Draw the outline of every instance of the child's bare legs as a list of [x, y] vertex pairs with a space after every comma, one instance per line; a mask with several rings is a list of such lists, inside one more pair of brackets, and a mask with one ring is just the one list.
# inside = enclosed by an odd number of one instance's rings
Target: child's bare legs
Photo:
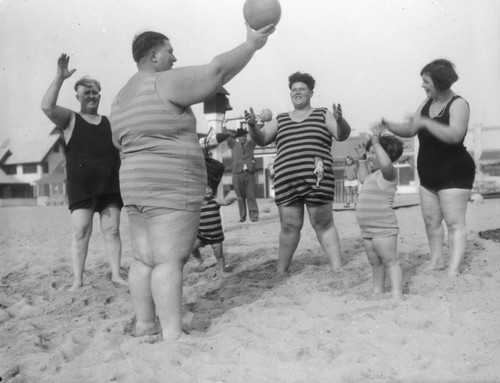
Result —
[[384, 293], [385, 273], [385, 268], [380, 258], [377, 254], [374, 248], [373, 240], [370, 238], [363, 238], [364, 246], [367, 256], [369, 262], [372, 268], [373, 284], [373, 295], [378, 295]]
[[[391, 283], [391, 292], [394, 299], [402, 299], [402, 273], [401, 268], [397, 259], [397, 236], [393, 234], [393, 236], [369, 239], [364, 239], [365, 249], [367, 249], [368, 258], [372, 266], [374, 278], [374, 293], [383, 292], [383, 290], [385, 279], [385, 272], [388, 272]], [[382, 272], [380, 272], [380, 265], [384, 271], [382, 280]]]
[[193, 257], [197, 260], [198, 264], [195, 269], [195, 270], [199, 272], [204, 270], [203, 265], [204, 267], [204, 262], [201, 254], [199, 249], [203, 246], [202, 245], [201, 241], [197, 238], [193, 247], [192, 252]]
[[225, 267], [225, 260], [223, 252], [223, 243], [221, 242], [217, 243], [211, 244], [212, 249], [215, 257], [217, 261], [218, 276], [221, 277], [223, 276], [226, 270]]

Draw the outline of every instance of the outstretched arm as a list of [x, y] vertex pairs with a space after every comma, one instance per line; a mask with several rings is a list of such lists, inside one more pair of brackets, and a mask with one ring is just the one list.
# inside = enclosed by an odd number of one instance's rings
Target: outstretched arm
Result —
[[333, 113], [328, 111], [326, 117], [326, 124], [329, 131], [332, 136], [338, 141], [345, 141], [349, 136], [351, 132], [351, 128], [348, 122], [343, 118], [341, 105], [333, 103]]
[[59, 58], [57, 64], [57, 71], [55, 79], [52, 82], [45, 94], [42, 100], [41, 107], [42, 110], [49, 119], [57, 126], [63, 129], [67, 127], [70, 120], [74, 112], [71, 110], [57, 105], [57, 101], [60, 90], [64, 81], [72, 75], [77, 69], [68, 70], [69, 56], [63, 53]]
[[252, 30], [247, 24], [247, 40], [243, 43], [231, 50], [216, 56], [209, 64], [197, 66], [185, 67], [163, 72], [159, 77], [157, 83], [158, 94], [163, 98], [180, 107], [186, 107], [197, 103], [202, 102], [217, 92], [223, 85], [229, 81], [246, 66], [257, 50], [261, 48], [266, 44], [268, 36], [274, 32], [274, 25], [271, 24], [257, 31]]
[[245, 111], [245, 119], [247, 124], [249, 128], [249, 132], [250, 136], [255, 143], [260, 146], [265, 146], [275, 141], [277, 133], [277, 128], [278, 124], [276, 119], [272, 119], [270, 122], [264, 123], [263, 127], [258, 126], [256, 121], [256, 117], [252, 107], [250, 107], [249, 111]]
[[427, 101], [426, 99], [419, 107], [413, 116], [410, 118], [408, 122], [403, 123], [399, 123], [391, 122], [383, 118], [381, 121], [381, 125], [393, 133], [401, 137], [411, 137], [415, 136], [420, 128], [422, 128], [421, 123], [421, 110]]

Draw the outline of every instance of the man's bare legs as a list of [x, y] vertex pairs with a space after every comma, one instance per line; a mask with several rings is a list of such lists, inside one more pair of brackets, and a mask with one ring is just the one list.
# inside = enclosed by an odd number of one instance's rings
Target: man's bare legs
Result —
[[129, 284], [137, 320], [136, 335], [146, 335], [150, 330], [154, 330], [153, 315], [158, 315], [164, 340], [176, 340], [183, 334], [182, 323], [182, 296], [183, 268], [192, 251], [199, 223], [199, 212], [190, 212], [170, 210], [167, 214], [146, 217], [143, 213], [129, 211], [129, 219], [134, 251], [137, 262], [134, 262], [129, 275]]
[[120, 276], [121, 256], [122, 248], [120, 234], [120, 218], [121, 210], [115, 205], [109, 205], [100, 212], [100, 218], [101, 228], [103, 235], [106, 252], [110, 258], [110, 264], [112, 275], [112, 282], [124, 285], [128, 283]]
[[74, 279], [73, 284], [70, 290], [74, 290], [83, 286], [83, 272], [88, 251], [89, 242], [92, 231], [93, 217], [94, 211], [91, 207], [90, 209], [79, 209], [73, 210], [71, 214], [72, 230], [71, 252], [72, 264]]

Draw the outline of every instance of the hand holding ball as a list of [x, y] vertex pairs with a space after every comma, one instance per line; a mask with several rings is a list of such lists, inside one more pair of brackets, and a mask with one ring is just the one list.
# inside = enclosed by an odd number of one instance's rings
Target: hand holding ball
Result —
[[268, 122], [272, 120], [273, 115], [271, 110], [266, 108], [264, 108], [260, 113], [260, 121], [264, 122]]
[[252, 29], [258, 30], [270, 24], [278, 25], [281, 15], [281, 7], [278, 0], [246, 0], [243, 11], [245, 21], [249, 24]]

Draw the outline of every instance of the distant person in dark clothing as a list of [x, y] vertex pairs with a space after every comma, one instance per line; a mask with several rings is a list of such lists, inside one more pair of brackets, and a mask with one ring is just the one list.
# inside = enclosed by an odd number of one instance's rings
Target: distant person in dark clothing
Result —
[[[248, 139], [248, 132], [241, 128], [237, 130], [235, 137], [231, 136], [226, 141], [229, 147], [232, 151], [232, 162], [233, 186], [238, 199], [240, 222], [245, 222], [247, 217], [247, 205], [248, 207], [248, 213], [249, 217], [252, 222], [257, 222], [259, 217], [259, 210], [256, 198], [256, 162], [254, 156], [254, 152], [256, 144], [250, 139]], [[227, 132], [225, 126], [223, 126], [223, 133]]]
[[63, 82], [74, 73], [77, 69], [68, 70], [69, 55], [63, 54], [58, 59], [56, 76], [43, 98], [41, 106], [42, 110], [53, 123], [63, 131], [66, 147], [66, 163], [68, 202], [71, 213], [73, 230], [71, 250], [74, 280], [71, 290], [77, 289], [83, 286], [83, 272], [88, 250], [89, 241], [92, 232], [93, 216], [95, 212], [99, 213], [102, 233], [104, 238], [106, 252], [110, 255], [112, 281], [124, 285], [128, 283], [120, 276], [121, 244], [119, 230], [121, 209], [123, 204], [120, 194], [118, 174], [120, 165], [119, 153], [112, 143], [110, 122], [106, 117], [98, 114], [101, 87], [98, 81], [89, 77], [84, 77], [75, 84], [76, 97], [81, 106], [79, 113], [57, 105], [57, 99]]

